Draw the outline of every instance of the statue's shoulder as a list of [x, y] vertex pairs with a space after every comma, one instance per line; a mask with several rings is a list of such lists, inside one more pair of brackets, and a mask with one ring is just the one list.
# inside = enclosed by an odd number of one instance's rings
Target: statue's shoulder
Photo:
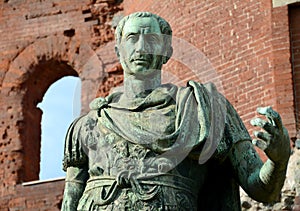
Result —
[[198, 81], [189, 80], [187, 83], [187, 87], [191, 87], [193, 89], [200, 90], [198, 89], [202, 90], [205, 89], [205, 91], [209, 93], [213, 93], [216, 94], [216, 93], [220, 94], [220, 93], [217, 88], [217, 87], [214, 83], [210, 82], [206, 83], [196, 82]]
[[108, 101], [105, 99], [107, 98], [99, 97], [97, 98], [94, 99], [94, 101], [93, 99], [89, 105], [89, 107], [91, 111], [101, 109], [103, 107], [108, 105]]
[[67, 134], [72, 134], [85, 131], [86, 129], [83, 128], [90, 127], [96, 124], [97, 120], [97, 111], [95, 110], [91, 110], [87, 113], [82, 115], [74, 120], [69, 127]]
[[97, 124], [99, 115], [99, 111], [103, 108], [107, 107], [109, 103], [114, 102], [119, 95], [120, 97], [120, 93], [114, 93], [104, 98], [102, 97], [95, 98], [89, 105], [90, 111], [87, 113], [82, 115], [74, 120], [69, 127], [67, 135], [66, 139], [67, 138], [74, 138], [74, 135], [78, 136], [82, 136], [86, 135], [86, 132], [91, 130], [95, 128]]
[[86, 134], [85, 129], [87, 125], [88, 114], [85, 114], [75, 119], [71, 124], [68, 129], [65, 139], [64, 155], [63, 162], [63, 170], [66, 171], [68, 167], [81, 167], [85, 165], [86, 165], [88, 159], [84, 150], [83, 143], [85, 133]]
[[89, 105], [90, 111], [87, 113], [82, 115], [73, 121], [69, 128], [69, 131], [80, 132], [81, 135], [85, 135], [86, 131], [91, 131], [89, 130], [94, 129], [97, 124], [100, 110], [104, 108], [108, 107], [109, 103], [111, 103], [117, 100], [121, 94], [122, 93], [114, 93], [110, 95], [109, 94], [106, 98], [100, 97], [93, 99]]
[[251, 140], [248, 132], [240, 117], [234, 107], [223, 94], [219, 92], [215, 84], [211, 83], [206, 83], [204, 84], [193, 81], [188, 81], [187, 87], [191, 88], [198, 103], [200, 109], [206, 106], [204, 114], [208, 114], [207, 120], [214, 122], [212, 126], [215, 131], [224, 131], [220, 134], [214, 134], [214, 141], [217, 140], [218, 144], [217, 148], [214, 154], [214, 158], [220, 161], [224, 161], [232, 147], [238, 142]]
[[71, 145], [76, 145], [84, 139], [91, 130], [97, 129], [96, 124], [97, 126], [98, 118], [98, 110], [101, 106], [101, 102], [103, 105], [104, 99], [102, 98], [95, 98], [90, 104], [90, 110], [89, 112], [82, 115], [75, 119], [70, 125], [67, 132], [66, 138], [66, 142], [71, 143], [73, 144]]
[[105, 97], [100, 97], [96, 98], [90, 102], [89, 107], [91, 110], [91, 111], [95, 110], [99, 110], [108, 106], [108, 104], [113, 103], [119, 100], [120, 96], [124, 93], [120, 92], [117, 92], [113, 93], [104, 98]]
[[89, 148], [90, 140], [96, 140], [100, 133], [97, 126], [98, 118], [97, 109], [91, 109], [88, 113], [82, 115], [74, 120], [69, 127], [65, 139], [65, 144], [63, 164], [63, 169], [66, 171], [67, 168], [71, 166], [76, 167], [82, 167], [86, 165], [88, 161], [87, 154]]

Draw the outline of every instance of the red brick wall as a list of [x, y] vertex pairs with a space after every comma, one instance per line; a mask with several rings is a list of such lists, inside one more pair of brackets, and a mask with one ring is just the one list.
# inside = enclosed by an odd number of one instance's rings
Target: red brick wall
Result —
[[48, 181], [36, 183], [27, 184], [23, 185], [19, 184], [15, 187], [15, 197], [9, 197], [7, 201], [2, 198], [0, 202], [0, 211], [21, 210], [60, 210], [62, 200], [64, 184], [64, 179], [60, 179], [58, 180]]
[[297, 130], [299, 133], [300, 125], [300, 20], [300, 6], [295, 6], [290, 8], [290, 27], [291, 45], [292, 59], [291, 57], [292, 65], [294, 82], [295, 96], [295, 111], [297, 123]]

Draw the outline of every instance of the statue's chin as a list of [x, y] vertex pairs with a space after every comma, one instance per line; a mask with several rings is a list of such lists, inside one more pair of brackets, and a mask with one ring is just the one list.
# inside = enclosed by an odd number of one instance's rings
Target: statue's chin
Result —
[[156, 73], [158, 71], [154, 69], [148, 69], [150, 68], [140, 65], [136, 65], [135, 68], [130, 69], [127, 73], [130, 73], [128, 74], [137, 76], [144, 77], [150, 76]]

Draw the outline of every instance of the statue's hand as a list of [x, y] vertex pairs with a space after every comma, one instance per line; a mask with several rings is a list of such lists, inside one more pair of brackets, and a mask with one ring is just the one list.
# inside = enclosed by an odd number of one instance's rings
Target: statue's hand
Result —
[[260, 114], [265, 115], [268, 120], [268, 122], [260, 118], [256, 118], [252, 119], [250, 123], [254, 126], [258, 126], [265, 130], [264, 132], [259, 131], [255, 131], [254, 134], [258, 139], [253, 139], [253, 144], [255, 145], [264, 151], [270, 160], [271, 160], [275, 163], [286, 163], [289, 158], [290, 154], [290, 141], [287, 129], [283, 126], [280, 115], [270, 107], [259, 107], [256, 111]]

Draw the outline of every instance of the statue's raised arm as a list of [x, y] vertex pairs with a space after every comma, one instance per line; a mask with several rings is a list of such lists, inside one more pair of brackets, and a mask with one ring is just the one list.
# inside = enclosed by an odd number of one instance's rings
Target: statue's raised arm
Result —
[[265, 116], [267, 120], [264, 120], [260, 118], [251, 119], [251, 125], [261, 127], [265, 131], [255, 131], [254, 134], [257, 138], [252, 141], [254, 145], [263, 150], [268, 157], [268, 160], [264, 163], [260, 160], [256, 152], [249, 142], [242, 142], [236, 145], [231, 155], [231, 160], [235, 169], [236, 170], [240, 184], [249, 195], [255, 200], [263, 202], [273, 202], [277, 200], [280, 194], [281, 189], [284, 183], [289, 157], [291, 152], [290, 147], [290, 141], [288, 133], [285, 127], [283, 126], [280, 115], [270, 107], [261, 107], [257, 109], [258, 113]]

